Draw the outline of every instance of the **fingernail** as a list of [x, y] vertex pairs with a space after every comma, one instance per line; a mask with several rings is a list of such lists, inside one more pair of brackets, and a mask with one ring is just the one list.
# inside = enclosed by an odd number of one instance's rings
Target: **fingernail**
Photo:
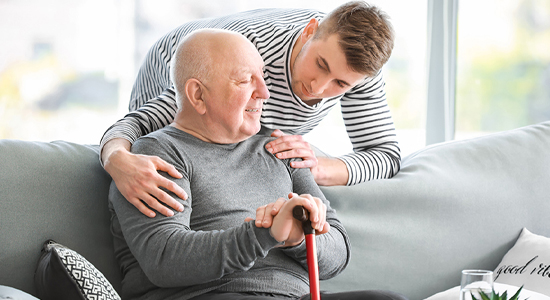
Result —
[[185, 208], [181, 205], [178, 206], [178, 211], [182, 212], [184, 209]]
[[271, 147], [267, 147], [266, 150], [271, 153], [273, 153], [273, 149]]

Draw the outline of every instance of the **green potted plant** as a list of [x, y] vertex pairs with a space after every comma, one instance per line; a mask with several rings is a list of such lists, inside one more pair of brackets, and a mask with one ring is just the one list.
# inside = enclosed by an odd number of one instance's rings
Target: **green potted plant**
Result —
[[477, 298], [472, 294], [471, 293], [472, 299], [479, 300], [520, 300], [519, 295], [523, 287], [522, 285], [511, 298], [508, 298], [507, 291], [504, 291], [502, 295], [500, 295], [493, 290], [490, 296], [486, 294], [482, 291], [480, 291], [480, 298]]

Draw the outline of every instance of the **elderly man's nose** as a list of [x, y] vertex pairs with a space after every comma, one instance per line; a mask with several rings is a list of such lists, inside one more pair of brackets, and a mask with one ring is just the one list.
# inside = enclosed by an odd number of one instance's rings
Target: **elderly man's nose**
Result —
[[268, 89], [263, 78], [262, 79], [258, 81], [258, 84], [256, 88], [256, 98], [264, 99], [268, 99], [270, 96], [269, 90]]

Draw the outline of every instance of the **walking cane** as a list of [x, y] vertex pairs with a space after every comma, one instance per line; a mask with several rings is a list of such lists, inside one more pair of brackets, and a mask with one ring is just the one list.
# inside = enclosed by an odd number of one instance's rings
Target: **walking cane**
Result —
[[315, 231], [312, 227], [308, 215], [307, 211], [301, 206], [295, 206], [293, 210], [293, 217], [302, 222], [302, 225], [305, 236], [306, 243], [307, 261], [309, 277], [310, 290], [310, 294], [311, 300], [320, 300], [319, 272], [318, 270], [317, 253], [315, 239]]

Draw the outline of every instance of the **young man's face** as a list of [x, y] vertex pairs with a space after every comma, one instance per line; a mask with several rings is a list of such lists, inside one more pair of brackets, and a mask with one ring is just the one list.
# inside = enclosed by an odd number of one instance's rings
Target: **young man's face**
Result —
[[359, 83], [367, 76], [353, 71], [348, 66], [345, 56], [338, 43], [338, 34], [333, 34], [324, 39], [317, 39], [309, 38], [300, 51], [295, 60], [291, 71], [292, 79], [291, 86], [293, 91], [298, 97], [304, 101], [308, 101], [340, 95], [346, 92]]

